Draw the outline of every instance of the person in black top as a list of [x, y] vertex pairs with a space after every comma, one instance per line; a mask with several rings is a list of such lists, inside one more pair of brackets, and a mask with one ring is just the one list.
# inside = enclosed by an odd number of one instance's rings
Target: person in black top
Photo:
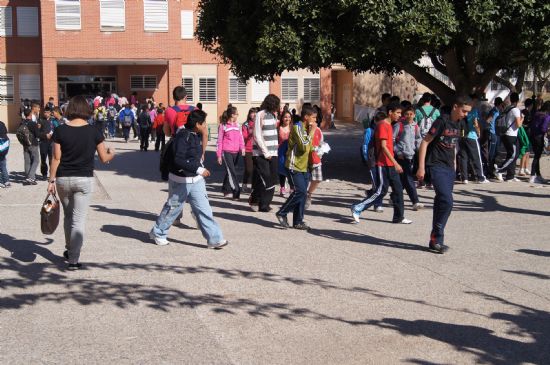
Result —
[[75, 96], [70, 100], [66, 112], [68, 122], [56, 128], [53, 134], [54, 148], [54, 154], [50, 169], [50, 178], [47, 191], [51, 194], [58, 192], [63, 207], [64, 215], [65, 245], [66, 249], [63, 255], [69, 262], [68, 270], [77, 270], [81, 267], [79, 263], [80, 253], [84, 238], [84, 230], [87, 211], [93, 190], [94, 157], [97, 150], [100, 161], [106, 163], [114, 158], [114, 150], [105, 147], [104, 136], [95, 126], [90, 125], [86, 122], [92, 116], [92, 110], [83, 96]]
[[141, 110], [141, 112], [138, 117], [138, 122], [140, 134], [140, 150], [147, 151], [149, 144], [149, 138], [151, 131], [152, 123], [150, 115], [148, 109], [147, 105], [144, 105]]
[[29, 185], [37, 185], [36, 178], [36, 172], [38, 167], [39, 161], [39, 131], [37, 123], [32, 120], [32, 109], [24, 109], [24, 115], [25, 119], [21, 122], [26, 124], [29, 130], [30, 134], [30, 142], [31, 142], [29, 146], [23, 146], [24, 155], [25, 183]]
[[10, 143], [9, 138], [7, 134], [8, 132], [6, 127], [4, 123], [0, 120], [0, 188], [7, 188], [11, 187], [9, 180], [9, 173], [7, 167], [7, 162], [6, 158], [9, 151]]
[[44, 110], [43, 117], [39, 120], [38, 124], [39, 132], [39, 138], [40, 162], [40, 169], [43, 180], [47, 180], [47, 174], [49, 169], [47, 164], [51, 165], [51, 162], [53, 153], [52, 142], [51, 138], [53, 133], [53, 126], [51, 120], [51, 111], [48, 106]]
[[468, 114], [472, 108], [470, 99], [463, 97], [457, 97], [453, 103], [450, 115], [442, 114], [433, 124], [421, 144], [419, 150], [419, 164], [417, 175], [419, 181], [424, 180], [426, 165], [429, 170], [431, 182], [435, 191], [433, 222], [429, 245], [430, 251], [441, 254], [445, 252], [447, 248], [444, 244], [444, 230], [453, 207], [453, 198], [452, 194], [455, 177], [456, 146], [460, 137], [459, 124]]

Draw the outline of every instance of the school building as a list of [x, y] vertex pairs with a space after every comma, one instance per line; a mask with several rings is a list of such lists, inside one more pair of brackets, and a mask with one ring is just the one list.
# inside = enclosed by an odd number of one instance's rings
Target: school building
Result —
[[[21, 120], [19, 114], [22, 99], [39, 100], [43, 105], [51, 96], [58, 102], [79, 94], [92, 97], [107, 92], [129, 97], [135, 91], [140, 100], [152, 96], [157, 102], [170, 103], [172, 89], [181, 84], [188, 90], [190, 103], [201, 102], [209, 116], [209, 122], [214, 123], [229, 103], [238, 107], [240, 115], [244, 117], [251, 106], [258, 106], [269, 92], [281, 97], [282, 102], [298, 109], [304, 101], [322, 106], [325, 116], [329, 114], [331, 103], [335, 103], [338, 119], [353, 121], [355, 105], [377, 104], [381, 93], [393, 88], [394, 80], [386, 77], [366, 74], [356, 75], [336, 65], [317, 74], [304, 70], [286, 72], [272, 82], [258, 82], [253, 80], [243, 83], [232, 75], [227, 65], [221, 64], [210, 54], [205, 52], [193, 37], [197, 19], [196, 12], [198, 1], [186, 0], [0, 0], [0, 120], [7, 122], [9, 131], [14, 131]], [[405, 81], [396, 84], [394, 94], [412, 97], [416, 90], [410, 77], [404, 76]]]

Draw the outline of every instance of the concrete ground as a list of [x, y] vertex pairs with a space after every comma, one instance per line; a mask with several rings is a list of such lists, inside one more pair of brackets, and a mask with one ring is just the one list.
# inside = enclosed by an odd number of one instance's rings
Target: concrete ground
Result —
[[[219, 191], [223, 170], [215, 164], [212, 141], [206, 164], [215, 170], [208, 182], [211, 205], [230, 245], [221, 251], [208, 251], [186, 208], [183, 215], [190, 227], [170, 229], [170, 246], [155, 246], [146, 236], [166, 198], [166, 183], [159, 181], [157, 152], [138, 152], [138, 143], [107, 142], [118, 150], [116, 159], [109, 165], [98, 165], [96, 192], [89, 212], [85, 242], [81, 258], [86, 269], [68, 273], [61, 255], [64, 249], [62, 226], [51, 237], [40, 234], [39, 211], [46, 189], [45, 181], [31, 187], [15, 182], [10, 190], [0, 189], [0, 364], [60, 363], [117, 364], [143, 363], [160, 364], [377, 364], [400, 363], [423, 364], [550, 364], [550, 186], [533, 186], [526, 182], [455, 186], [455, 207], [446, 231], [450, 252], [440, 256], [425, 251], [431, 224], [433, 191], [419, 191], [428, 209], [414, 213], [407, 202], [406, 216], [415, 222], [409, 226], [391, 224], [391, 207], [383, 213], [365, 212], [359, 225], [350, 225], [349, 205], [364, 196], [366, 172], [358, 158], [361, 130], [344, 126], [325, 135], [333, 150], [325, 160], [325, 179], [305, 219], [314, 229], [309, 233], [278, 228], [274, 214], [250, 212], [245, 201], [225, 200]], [[13, 135], [8, 167], [15, 173], [23, 171], [21, 148]], [[543, 174], [550, 178], [550, 160], [543, 158]], [[275, 207], [283, 202], [277, 196]]]

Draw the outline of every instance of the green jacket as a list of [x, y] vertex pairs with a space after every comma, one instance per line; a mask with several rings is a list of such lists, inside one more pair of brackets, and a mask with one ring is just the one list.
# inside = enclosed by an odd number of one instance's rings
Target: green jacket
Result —
[[518, 129], [518, 137], [520, 145], [520, 151], [518, 157], [520, 159], [528, 152], [530, 145], [529, 136], [528, 138], [527, 132], [526, 132], [524, 127], [523, 126]]
[[303, 122], [293, 124], [288, 141], [288, 149], [286, 159], [285, 167], [292, 171], [301, 172], [307, 172], [308, 168], [309, 157], [310, 151], [312, 147], [313, 133], [308, 134]]

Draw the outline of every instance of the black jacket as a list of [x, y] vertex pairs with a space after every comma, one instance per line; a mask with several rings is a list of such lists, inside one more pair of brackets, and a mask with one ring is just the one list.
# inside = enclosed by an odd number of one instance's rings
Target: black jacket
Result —
[[51, 139], [48, 139], [47, 136], [53, 130], [52, 125], [50, 120], [44, 119], [40, 119], [38, 123], [40, 124], [41, 128], [39, 128], [39, 137], [40, 143], [48, 144], [51, 143]]
[[32, 121], [33, 120], [24, 119], [21, 123], [26, 123], [28, 128], [30, 132], [31, 140], [31, 145], [34, 146], [38, 146], [39, 142], [40, 130], [38, 129], [38, 125], [37, 123]]
[[197, 134], [187, 129], [184, 128], [178, 131], [171, 147], [171, 152], [173, 157], [171, 166], [170, 167], [170, 172], [175, 175], [182, 177], [194, 177], [198, 175], [197, 170], [201, 167], [203, 167], [201, 161], [202, 153], [201, 140]]

